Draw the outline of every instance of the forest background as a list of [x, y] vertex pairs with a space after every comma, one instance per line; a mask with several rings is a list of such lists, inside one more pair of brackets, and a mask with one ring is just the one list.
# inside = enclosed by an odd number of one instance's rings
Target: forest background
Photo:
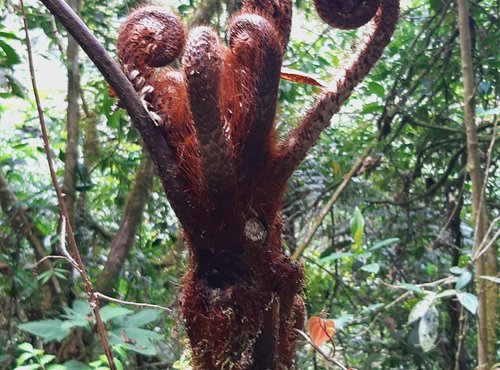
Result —
[[[474, 99], [469, 100], [464, 77], [464, 46], [459, 33], [459, 2], [435, 0], [402, 1], [401, 18], [391, 42], [366, 80], [358, 87], [290, 181], [282, 211], [285, 252], [302, 261], [306, 270], [305, 299], [308, 315], [333, 319], [337, 334], [320, 348], [347, 366], [362, 369], [472, 369], [481, 362], [484, 369], [498, 366], [498, 268], [499, 205], [498, 94], [500, 84], [499, 5], [495, 0], [469, 1], [470, 56]], [[34, 49], [34, 64], [57, 172], [87, 272], [97, 292], [128, 302], [145, 302], [162, 307], [135, 306], [104, 300], [101, 311], [117, 363], [125, 369], [189, 368], [189, 353], [177, 303], [186, 257], [178, 225], [155, 175], [150, 157], [141, 149], [139, 137], [123, 110], [112, 108], [116, 104], [100, 74], [40, 2], [26, 1], [26, 14]], [[61, 226], [57, 200], [48, 172], [31, 85], [19, 2], [0, 1], [0, 292], [0, 368], [51, 369], [106, 368], [79, 274], [63, 259], [43, 259], [61, 253]], [[339, 32], [319, 21], [310, 1], [298, 0], [294, 2], [294, 26], [284, 62], [286, 67], [314, 75], [317, 80], [330, 81], [351, 54], [362, 31]], [[134, 1], [70, 1], [85, 22], [114, 56], [117, 29], [124, 17], [138, 4]], [[223, 36], [228, 17], [239, 7], [237, 0], [167, 1], [190, 26], [209, 23]], [[278, 128], [283, 136], [310, 105], [319, 88], [284, 80], [280, 83]], [[334, 368], [332, 362], [311, 349], [304, 339], [296, 351], [297, 369]], [[477, 145], [469, 145], [470, 123], [477, 129]], [[476, 170], [481, 183], [472, 181]], [[484, 340], [478, 344], [478, 333], [483, 333]], [[466, 113], [472, 103], [473, 115]], [[475, 156], [479, 167], [471, 165]]]

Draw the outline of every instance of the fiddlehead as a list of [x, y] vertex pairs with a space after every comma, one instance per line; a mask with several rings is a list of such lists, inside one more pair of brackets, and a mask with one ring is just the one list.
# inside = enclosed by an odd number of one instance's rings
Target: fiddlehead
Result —
[[380, 4], [380, 0], [314, 0], [314, 4], [318, 14], [323, 20], [332, 27], [342, 29], [353, 29], [358, 28], [369, 22], [374, 16]]
[[292, 5], [291, 1], [269, 0], [243, 0], [242, 13], [250, 13], [259, 15], [268, 20], [269, 23], [273, 25], [279, 37], [280, 42], [283, 52], [286, 47], [291, 31], [292, 9]]
[[[210, 201], [219, 209], [233, 204], [235, 193], [234, 171], [227, 141], [223, 131], [223, 125], [221, 113], [220, 95], [222, 74], [223, 52], [217, 33], [208, 27], [197, 27], [190, 31], [185, 55], [182, 60], [184, 78], [187, 84], [187, 94], [199, 148], [201, 167], [204, 180], [204, 186]], [[226, 213], [231, 210], [225, 209]]]
[[251, 186], [269, 158], [269, 148], [275, 145], [275, 135], [272, 133], [276, 109], [279, 78], [282, 57], [280, 39], [274, 27], [264, 18], [258, 15], [249, 13], [241, 13], [233, 18], [228, 26], [227, 35], [228, 48], [225, 58], [224, 73], [226, 77], [224, 83], [223, 110], [226, 116], [226, 122], [233, 148], [233, 154], [240, 176], [240, 189], [242, 194], [251, 196], [249, 191]]
[[182, 51], [185, 41], [185, 37], [183, 27], [178, 17], [162, 8], [149, 6], [138, 9], [129, 16], [120, 28], [117, 42], [118, 56], [123, 66], [130, 64], [144, 72], [149, 67], [161, 67], [170, 63], [178, 57]]

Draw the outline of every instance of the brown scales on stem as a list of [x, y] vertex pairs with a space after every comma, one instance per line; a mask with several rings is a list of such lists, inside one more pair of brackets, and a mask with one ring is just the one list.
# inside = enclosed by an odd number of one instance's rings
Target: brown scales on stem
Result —
[[[359, 27], [373, 19], [373, 32], [365, 39], [356, 59], [337, 82], [335, 90], [319, 96], [316, 103], [285, 142], [278, 142], [274, 124], [282, 59], [290, 33], [292, 6], [290, 0], [244, 0], [242, 10], [230, 19], [227, 31], [227, 46], [223, 45], [214, 31], [207, 27], [196, 27], [190, 31], [186, 43], [185, 32], [176, 16], [161, 8], [148, 6], [137, 9], [126, 19], [119, 32], [118, 51], [123, 70], [137, 89], [175, 158], [175, 165], [169, 170], [176, 188], [165, 186], [166, 193], [183, 226], [189, 254], [188, 270], [185, 278], [181, 304], [192, 349], [195, 369], [283, 369], [292, 367], [296, 328], [302, 327], [305, 312], [301, 296], [303, 273], [301, 268], [281, 251], [281, 221], [278, 214], [287, 180], [351, 92], [375, 63], [389, 41], [398, 17], [399, 0], [314, 0], [319, 14], [330, 26], [346, 29]], [[163, 67], [178, 57], [184, 49], [181, 72]]]

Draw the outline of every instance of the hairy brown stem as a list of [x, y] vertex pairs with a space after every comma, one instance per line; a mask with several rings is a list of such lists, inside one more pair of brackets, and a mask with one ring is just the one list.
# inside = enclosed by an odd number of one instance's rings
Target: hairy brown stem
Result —
[[399, 0], [381, 0], [379, 8], [374, 18], [375, 29], [362, 46], [352, 66], [346, 69], [345, 74], [336, 84], [333, 92], [327, 92], [319, 97], [313, 107], [299, 124], [297, 128], [293, 130], [280, 149], [274, 164], [272, 172], [277, 173], [280, 182], [285, 182], [304, 158], [307, 152], [316, 142], [321, 132], [328, 126], [333, 115], [338, 112], [341, 106], [350, 95], [355, 86], [366, 76], [372, 67], [380, 57], [385, 47], [389, 42], [399, 15]]

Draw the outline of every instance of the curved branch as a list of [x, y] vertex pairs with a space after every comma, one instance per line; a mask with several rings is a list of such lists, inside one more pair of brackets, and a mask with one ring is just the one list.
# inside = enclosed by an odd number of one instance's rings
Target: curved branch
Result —
[[161, 133], [161, 129], [157, 127], [144, 107], [140, 98], [133, 86], [123, 73], [120, 68], [83, 22], [63, 0], [40, 0], [63, 25], [87, 54], [112, 88], [129, 114], [135, 126], [140, 132], [145, 144], [149, 151], [158, 170], [159, 176], [168, 197], [178, 217], [188, 220], [194, 211], [186, 198], [184, 181], [175, 164], [175, 157]]
[[313, 107], [302, 120], [299, 125], [289, 136], [282, 145], [276, 158], [272, 170], [278, 183], [284, 184], [294, 170], [305, 157], [306, 153], [316, 142], [321, 132], [328, 126], [333, 115], [338, 112], [341, 106], [350, 95], [355, 86], [360, 83], [380, 57], [385, 47], [390, 41], [399, 13], [399, 0], [381, 0], [381, 4], [374, 17], [375, 29], [361, 48], [354, 63], [347, 69], [344, 76], [336, 82], [334, 91], [325, 93], [319, 97]]

